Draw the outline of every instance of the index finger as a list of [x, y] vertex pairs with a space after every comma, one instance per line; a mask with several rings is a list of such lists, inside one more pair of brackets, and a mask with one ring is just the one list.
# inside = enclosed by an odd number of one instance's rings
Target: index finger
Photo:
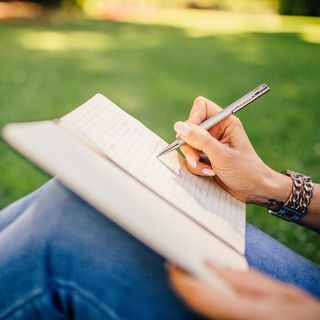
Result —
[[189, 115], [188, 121], [197, 125], [201, 124], [204, 121], [215, 114], [221, 111], [223, 109], [215, 103], [209, 100], [204, 97], [200, 96], [200, 97], [195, 98], [192, 108]]
[[[187, 122], [197, 125], [199, 125], [206, 120], [211, 117], [223, 110], [219, 105], [208, 99], [201, 96], [196, 98], [195, 97]], [[212, 127], [208, 130], [210, 134], [216, 138], [217, 140], [221, 140], [221, 138], [229, 132], [233, 131], [234, 127], [239, 125], [239, 120], [236, 116], [232, 115], [221, 121]]]
[[217, 287], [212, 286], [194, 278], [176, 267], [170, 266], [169, 271], [169, 275], [171, 283], [176, 292], [180, 294], [180, 295], [194, 310], [203, 315], [210, 318], [237, 319], [248, 319], [255, 301], [250, 296], [250, 299], [244, 299], [239, 295], [227, 295], [225, 291], [218, 290]]
[[240, 293], [255, 294], [253, 293], [267, 294], [274, 291], [275, 292], [281, 293], [285, 285], [265, 275], [253, 269], [251, 269], [247, 272], [238, 271], [224, 268], [218, 265], [214, 264], [210, 261], [206, 261], [206, 265], [215, 273], [216, 273], [231, 285], [234, 290]]

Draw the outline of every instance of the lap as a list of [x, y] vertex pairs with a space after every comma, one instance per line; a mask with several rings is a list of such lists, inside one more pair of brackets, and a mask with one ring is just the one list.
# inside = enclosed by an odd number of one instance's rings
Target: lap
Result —
[[[41, 195], [33, 206], [29, 208], [9, 226], [0, 233], [0, 268], [4, 282], [0, 288], [0, 317], [22, 307], [31, 308], [30, 312], [55, 314], [58, 302], [62, 313], [82, 311], [74, 319], [199, 319], [194, 313], [183, 305], [170, 288], [164, 268], [164, 259], [117, 226], [73, 193], [54, 180]], [[10, 285], [13, 281], [20, 296], [18, 300], [15, 292], [10, 293]]]
[[[117, 226], [85, 202], [55, 180], [51, 180], [42, 191], [31, 196], [0, 213], [6, 213], [7, 217], [14, 216], [15, 221], [0, 233], [0, 267], [2, 286], [0, 286], [0, 318], [6, 314], [17, 314], [27, 312], [51, 314], [58, 319], [57, 310], [62, 314], [81, 312], [81, 316], [75, 313], [74, 318], [135, 319], [197, 319], [196, 315], [186, 308], [170, 289], [164, 269], [164, 259]], [[246, 244], [247, 258], [252, 266], [284, 281], [293, 283], [313, 293], [320, 278], [319, 268], [307, 260], [296, 254], [259, 230], [248, 224]], [[16, 291], [19, 291], [18, 299]]]
[[246, 230], [246, 255], [249, 265], [281, 281], [292, 284], [305, 290], [317, 297], [320, 298], [320, 267], [309, 260], [293, 251], [262, 231], [247, 223]]
[[45, 185], [33, 192], [27, 195], [13, 203], [7, 207], [0, 211], [0, 232], [4, 229], [9, 225], [16, 219], [31, 205], [32, 205], [45, 189], [47, 187], [47, 183]]

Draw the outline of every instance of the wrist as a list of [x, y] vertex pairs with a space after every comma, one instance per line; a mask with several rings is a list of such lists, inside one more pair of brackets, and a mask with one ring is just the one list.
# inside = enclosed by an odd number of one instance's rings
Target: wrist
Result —
[[271, 180], [269, 182], [269, 186], [268, 199], [273, 199], [278, 202], [286, 202], [288, 199], [292, 191], [293, 184], [292, 180], [288, 175], [273, 171]]
[[265, 173], [261, 179], [261, 185], [256, 194], [252, 198], [250, 202], [270, 209], [274, 205], [280, 205], [278, 204], [286, 202], [289, 197], [292, 190], [292, 179], [286, 175], [282, 174], [271, 169], [268, 169]]

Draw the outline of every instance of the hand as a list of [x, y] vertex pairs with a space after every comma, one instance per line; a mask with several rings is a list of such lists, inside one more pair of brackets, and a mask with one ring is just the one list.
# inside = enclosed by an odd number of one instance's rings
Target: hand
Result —
[[[184, 140], [187, 144], [182, 147], [182, 151], [186, 157], [188, 169], [193, 173], [199, 175], [216, 175], [215, 178], [218, 183], [231, 194], [242, 201], [263, 204], [271, 199], [275, 199], [279, 201], [286, 201], [291, 190], [292, 183], [290, 178], [274, 171], [263, 162], [256, 153], [251, 144], [247, 136], [239, 119], [235, 116], [231, 116], [226, 119], [207, 131], [197, 126], [202, 122], [213, 115], [219, 112], [221, 109], [218, 105], [202, 97], [198, 97], [194, 101], [193, 105], [189, 118], [186, 122], [177, 122], [174, 127], [178, 136]], [[211, 165], [206, 164], [200, 161], [200, 157], [199, 150], [203, 151], [209, 158]]]
[[242, 272], [232, 271], [208, 264], [208, 268], [217, 274], [230, 286], [234, 294], [228, 296], [205, 283], [198, 281], [174, 266], [169, 266], [169, 276], [174, 289], [191, 308], [205, 317], [217, 319], [230, 319], [245, 320], [256, 319], [281, 320], [285, 319], [296, 320], [307, 320], [319, 319], [320, 313], [320, 303], [314, 298], [290, 285], [276, 281], [256, 271]]

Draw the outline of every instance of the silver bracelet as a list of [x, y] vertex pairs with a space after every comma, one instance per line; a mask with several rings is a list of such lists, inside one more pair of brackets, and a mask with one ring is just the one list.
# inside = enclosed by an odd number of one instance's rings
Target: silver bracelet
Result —
[[296, 222], [306, 215], [308, 211], [308, 206], [310, 203], [313, 193], [313, 185], [311, 177], [292, 171], [288, 170], [287, 169], [286, 174], [292, 179], [293, 183], [291, 194], [286, 202], [281, 204], [281, 207], [276, 211], [270, 210], [267, 212], [287, 221], [291, 221]]

